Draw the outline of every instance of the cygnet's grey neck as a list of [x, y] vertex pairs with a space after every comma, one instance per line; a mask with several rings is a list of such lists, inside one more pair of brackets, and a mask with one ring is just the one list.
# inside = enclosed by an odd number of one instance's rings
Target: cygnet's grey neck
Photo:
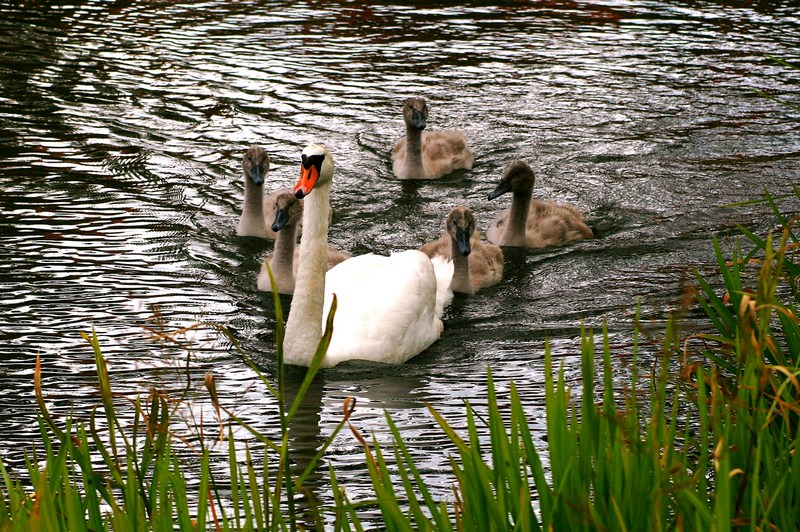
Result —
[[526, 229], [530, 206], [531, 192], [526, 192], [513, 192], [511, 205], [508, 220], [508, 224], [502, 238], [502, 245], [511, 246], [526, 246]]
[[425, 177], [425, 172], [422, 159], [422, 131], [413, 125], [406, 123], [406, 155], [405, 159], [408, 178], [416, 179]]
[[452, 291], [461, 293], [470, 294], [474, 294], [469, 272], [469, 255], [465, 256], [461, 254], [456, 240], [451, 237], [451, 254], [454, 269], [451, 284]]
[[277, 280], [287, 280], [278, 283], [288, 285], [278, 287], [280, 292], [284, 293], [293, 291], [294, 287], [294, 258], [296, 243], [297, 223], [293, 223], [283, 227], [277, 234], [275, 241], [275, 245], [272, 256], [270, 260], [270, 266]]
[[244, 202], [242, 216], [242, 224], [248, 226], [252, 235], [255, 232], [266, 232], [266, 225], [264, 220], [263, 205], [263, 186], [255, 185], [248, 176], [245, 176]]

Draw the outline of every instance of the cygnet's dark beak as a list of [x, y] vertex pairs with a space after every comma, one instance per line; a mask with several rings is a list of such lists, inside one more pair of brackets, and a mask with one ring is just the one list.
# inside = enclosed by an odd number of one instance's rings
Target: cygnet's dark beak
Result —
[[459, 252], [464, 256], [468, 256], [471, 252], [470, 236], [467, 231], [459, 227], [456, 230], [456, 241]]
[[275, 217], [274, 221], [271, 227], [274, 232], [278, 232], [286, 226], [289, 220], [289, 209], [287, 208], [276, 210]]
[[411, 119], [412, 125], [416, 128], [423, 131], [426, 127], [426, 122], [421, 112], [414, 110], [413, 109]]
[[510, 191], [511, 191], [511, 184], [510, 180], [502, 180], [495, 190], [490, 193], [488, 197], [489, 200], [492, 200]]
[[264, 181], [264, 175], [261, 169], [258, 165], [253, 165], [251, 171], [251, 179], [253, 183], [257, 186], [263, 185]]

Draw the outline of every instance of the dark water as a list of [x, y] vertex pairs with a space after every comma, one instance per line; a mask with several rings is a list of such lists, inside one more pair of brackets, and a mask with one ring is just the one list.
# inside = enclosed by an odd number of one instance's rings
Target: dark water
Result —
[[[269, 435], [277, 432], [277, 404], [229, 342], [207, 327], [176, 334], [181, 343], [154, 340], [142, 325], [174, 331], [204, 320], [227, 325], [273, 381], [275, 315], [271, 298], [256, 291], [255, 279], [261, 260], [272, 244], [234, 235], [242, 197], [241, 156], [249, 143], [261, 143], [272, 156], [269, 186], [289, 185], [296, 176], [300, 151], [309, 141], [326, 143], [337, 160], [332, 243], [355, 254], [412, 248], [437, 237], [452, 206], [467, 203], [483, 228], [508, 205], [508, 199], [486, 200], [507, 161], [519, 156], [537, 170], [536, 197], [574, 203], [598, 229], [601, 238], [551, 250], [507, 250], [505, 281], [471, 298], [458, 297], [447, 311], [444, 337], [427, 351], [402, 367], [346, 366], [322, 372], [304, 408], [295, 446], [307, 453], [336, 426], [345, 396], [359, 399], [353, 422], [363, 431], [388, 440], [384, 411], [388, 409], [411, 443], [434, 492], [446, 498], [451, 491], [444, 440], [422, 403], [431, 402], [459, 427], [464, 424], [463, 400], [485, 405], [487, 367], [504, 391], [512, 378], [524, 396], [533, 428], [544, 431], [543, 352], [546, 338], [572, 379], [579, 375], [580, 324], [597, 327], [606, 319], [620, 354], [628, 353], [636, 304], [654, 331], [663, 325], [693, 267], [710, 269], [712, 235], [729, 244], [739, 223], [759, 232], [772, 228], [774, 219], [763, 205], [724, 209], [724, 204], [752, 199], [766, 188], [780, 196], [800, 177], [800, 112], [755, 93], [756, 89], [798, 106], [800, 73], [769, 58], [800, 62], [800, 15], [793, 2], [552, 2], [454, 5], [344, 2], [140, 2], [0, 3], [0, 432], [0, 457], [19, 472], [23, 450], [36, 432], [32, 376], [36, 354], [41, 354], [47, 398], [54, 414], [84, 413], [97, 402], [92, 351], [78, 333], [96, 328], [110, 365], [115, 390], [132, 396], [157, 386], [189, 401], [178, 412], [183, 419], [214, 418], [201, 381], [206, 371], [215, 373], [223, 403]], [[388, 152], [402, 131], [401, 102], [413, 94], [428, 98], [431, 128], [461, 127], [477, 153], [474, 169], [429, 184], [394, 181]], [[327, 455], [354, 500], [370, 495], [362, 455], [354, 438], [343, 432]], [[330, 500], [324, 480], [319, 481], [318, 496]]]

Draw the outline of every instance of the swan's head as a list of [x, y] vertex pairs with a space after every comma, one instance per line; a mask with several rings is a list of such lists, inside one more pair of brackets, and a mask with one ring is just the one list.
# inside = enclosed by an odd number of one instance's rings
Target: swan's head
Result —
[[413, 97], [406, 100], [403, 110], [404, 119], [406, 124], [420, 130], [425, 130], [428, 113], [426, 102], [422, 97]]
[[329, 183], [332, 179], [334, 171], [334, 164], [332, 156], [326, 148], [320, 145], [309, 145], [303, 151], [301, 157], [301, 166], [300, 177], [293, 191], [295, 196], [299, 199], [301, 199], [310, 193], [314, 187], [323, 184]]
[[495, 189], [489, 194], [488, 199], [492, 200], [507, 192], [522, 193], [529, 194], [533, 189], [535, 178], [533, 171], [529, 165], [523, 161], [519, 160], [514, 160], [506, 166], [500, 182]]
[[464, 257], [471, 253], [471, 246], [470, 241], [475, 229], [475, 220], [473, 215], [467, 207], [455, 207], [448, 216], [445, 225], [445, 230], [455, 241], [459, 251]]
[[251, 145], [245, 153], [243, 160], [243, 168], [246, 179], [249, 179], [254, 185], [259, 186], [263, 185], [264, 181], [269, 169], [270, 160], [266, 150], [257, 145]]
[[285, 227], [295, 225], [301, 220], [303, 209], [302, 202], [295, 197], [293, 193], [287, 192], [282, 192], [275, 197], [275, 217], [271, 227], [273, 231], [277, 232]]

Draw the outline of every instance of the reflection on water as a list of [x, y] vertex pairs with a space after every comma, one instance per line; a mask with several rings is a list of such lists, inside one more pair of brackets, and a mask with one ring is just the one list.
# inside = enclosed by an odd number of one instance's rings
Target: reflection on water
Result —
[[[517, 382], [535, 428], [543, 429], [543, 353], [546, 338], [573, 380], [578, 377], [579, 327], [608, 322], [616, 346], [627, 346], [637, 301], [644, 319], [658, 329], [694, 266], [707, 267], [712, 234], [729, 241], [740, 222], [759, 232], [771, 228], [771, 215], [759, 204], [728, 210], [723, 204], [751, 199], [765, 188], [781, 195], [798, 176], [798, 112], [754, 93], [754, 88], [797, 105], [799, 73], [770, 60], [769, 55], [797, 62], [800, 20], [792, 3], [542, 2], [512, 6], [342, 3], [89, 1], [24, 5], [0, 0], [0, 341], [0, 455], [17, 470], [22, 462], [19, 444], [29, 442], [36, 430], [31, 378], [35, 354], [42, 354], [46, 390], [54, 412], [62, 416], [94, 404], [93, 356], [78, 332], [96, 328], [108, 357], [116, 390], [132, 395], [156, 387], [182, 395], [189, 374], [191, 395], [202, 409], [209, 406], [201, 384], [206, 371], [217, 374], [222, 401], [269, 435], [277, 431], [277, 405], [227, 340], [207, 328], [185, 333], [191, 349], [149, 339], [143, 325], [173, 330], [206, 320], [227, 325], [272, 379], [275, 312], [270, 297], [255, 290], [255, 274], [273, 244], [234, 236], [242, 195], [240, 156], [250, 143], [261, 143], [271, 154], [270, 186], [286, 186], [296, 177], [299, 151], [309, 141], [324, 141], [337, 159], [332, 244], [353, 254], [407, 249], [439, 236], [444, 216], [456, 205], [467, 203], [483, 231], [508, 202], [486, 200], [510, 158], [524, 158], [537, 170], [536, 197], [573, 203], [587, 214], [601, 238], [549, 250], [506, 250], [505, 281], [472, 297], [457, 297], [447, 312], [443, 339], [403, 367], [345, 366], [324, 371], [312, 388], [292, 433], [300, 466], [337, 425], [345, 396], [359, 399], [353, 422], [366, 434], [389, 440], [383, 410], [388, 410], [407, 436], [436, 494], [450, 494], [445, 443], [422, 403], [427, 400], [459, 426], [465, 399], [479, 408], [486, 402], [484, 379], [489, 366], [497, 383]], [[429, 184], [394, 181], [388, 151], [402, 131], [401, 101], [416, 93], [428, 98], [431, 128], [461, 127], [476, 153], [475, 167]], [[354, 500], [369, 494], [361, 450], [353, 436], [341, 433], [314, 479], [318, 497], [327, 502], [327, 464], [333, 464]]]

